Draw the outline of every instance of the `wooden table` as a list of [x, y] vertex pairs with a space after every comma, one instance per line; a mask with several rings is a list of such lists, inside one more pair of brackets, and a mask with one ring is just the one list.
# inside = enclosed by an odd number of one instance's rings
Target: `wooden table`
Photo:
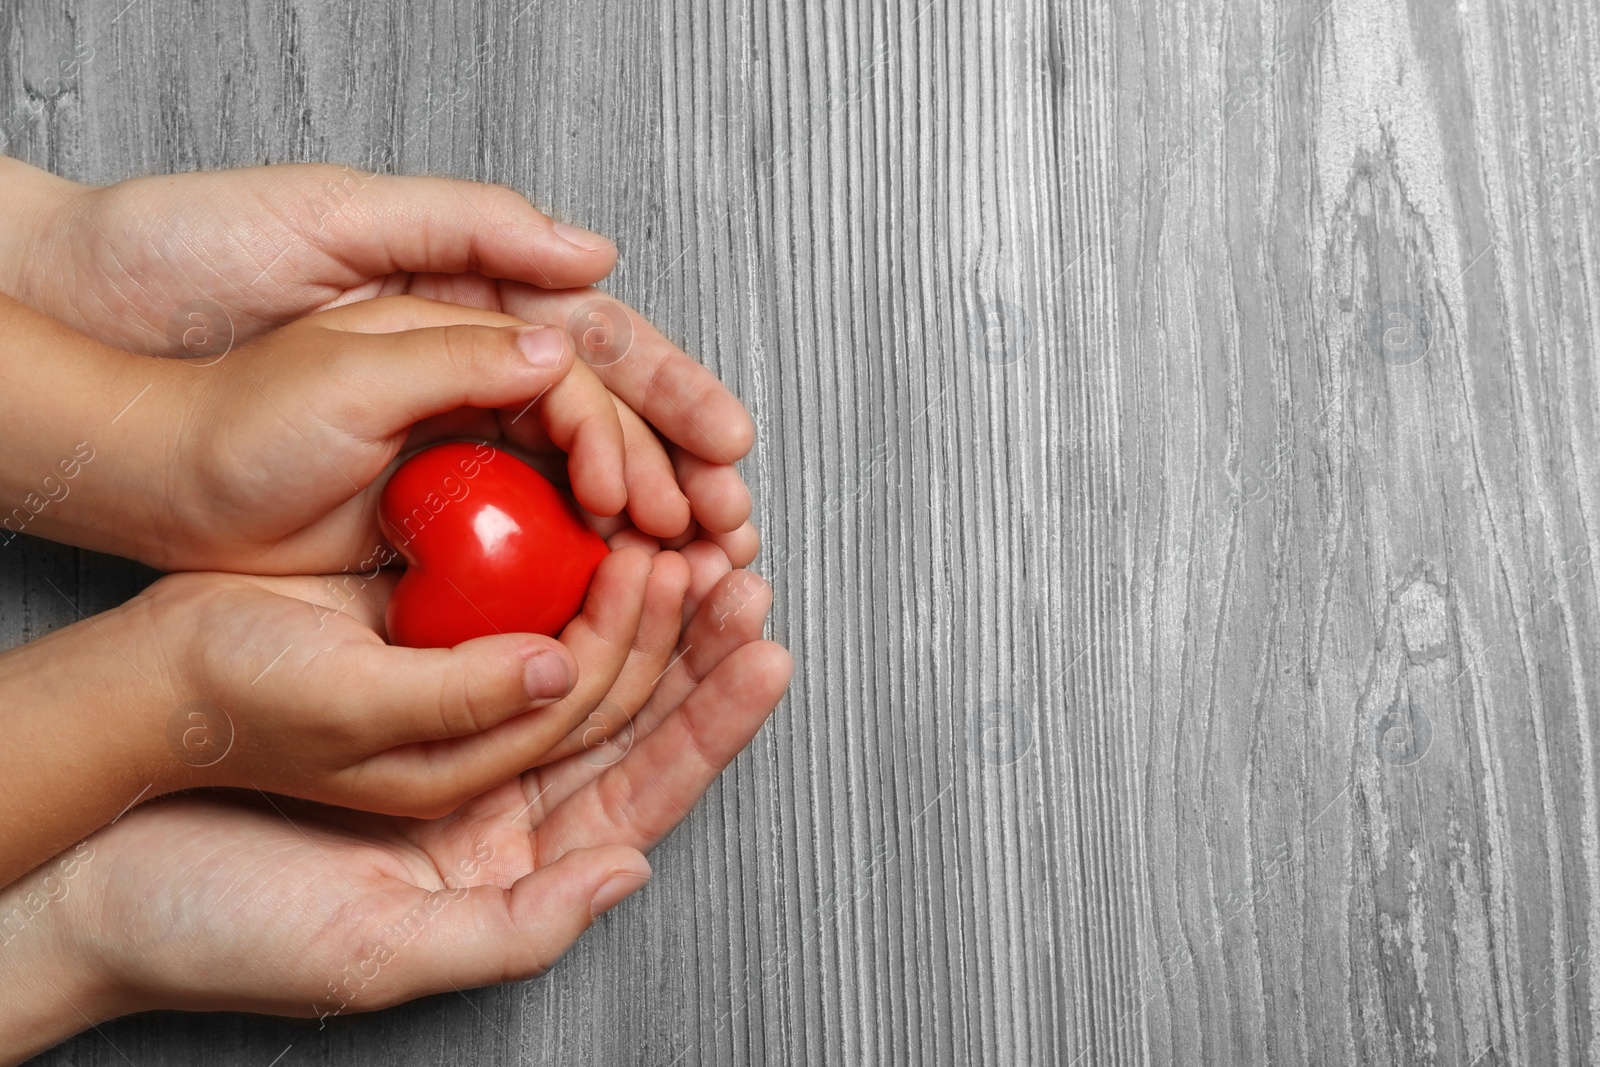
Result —
[[[1475, 1065], [1592, 1062], [1600, 1013], [1600, 812], [1595, 769], [1600, 680], [1600, 253], [1600, 11], [1591, 0], [1341, 0], [1303, 5], [771, 0], [767, 3], [394, 2], [23, 2], [0, 10], [0, 103], [42, 111], [12, 129], [8, 151], [80, 180], [300, 159], [361, 163], [394, 148], [397, 169], [499, 181], [620, 241], [623, 262], [610, 286], [728, 380], [756, 414], [761, 440], [746, 466], [778, 596], [772, 629], [800, 664], [790, 700], [655, 860], [656, 878], [543, 979], [313, 1026], [236, 1016], [128, 1019], [43, 1057], [50, 1064], [1350, 1063]], [[34, 543], [5, 559], [0, 631], [13, 644], [120, 601], [149, 578], [127, 565]], [[94, 54], [65, 82], [50, 76], [86, 46]]]

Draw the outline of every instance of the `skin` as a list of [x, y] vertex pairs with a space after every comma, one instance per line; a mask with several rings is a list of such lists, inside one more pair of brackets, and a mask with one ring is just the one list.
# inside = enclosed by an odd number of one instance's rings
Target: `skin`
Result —
[[[183, 355], [185, 331], [173, 327], [174, 314], [200, 300], [238, 343], [247, 343], [314, 312], [378, 296], [412, 294], [538, 322], [581, 327], [577, 354], [615, 396], [628, 454], [628, 518], [638, 530], [675, 548], [700, 538], [714, 542], [740, 567], [751, 561], [760, 543], [749, 518], [750, 497], [732, 464], [747, 454], [754, 440], [754, 426], [742, 405], [712, 374], [673, 345], [632, 309], [591, 288], [614, 267], [618, 251], [608, 239], [585, 231], [565, 229], [512, 189], [452, 179], [393, 177], [333, 165], [292, 165], [140, 178], [104, 187], [82, 186], [13, 160], [0, 159], [0, 175], [17, 210], [0, 241], [0, 291], [115, 349], [148, 354]], [[600, 300], [626, 345], [606, 347], [581, 311]], [[668, 474], [693, 470], [680, 491]]]
[[[9, 746], [0, 756], [0, 820], [18, 830], [0, 860], [1, 914], [27, 920], [0, 936], [0, 1059], [25, 1057], [92, 1019], [160, 1007], [308, 1013], [307, 964], [320, 980], [369, 960], [374, 938], [432, 902], [447, 905], [376, 979], [345, 988], [338, 1011], [368, 1010], [437, 990], [537, 973], [649, 872], [641, 853], [667, 832], [765, 719], [787, 683], [791, 663], [780, 647], [756, 641], [770, 601], [760, 580], [737, 568], [757, 553], [748, 492], [733, 467], [754, 441], [751, 420], [730, 392], [632, 311], [592, 288], [616, 261], [610, 241], [556, 224], [509, 189], [441, 179], [388, 178], [330, 167], [285, 167], [140, 179], [96, 190], [0, 159], [12, 210], [1, 244], [0, 358], [0, 499], [23, 504], [6, 528], [127, 555], [167, 569], [249, 571], [171, 575], [132, 603], [0, 657]], [[450, 437], [497, 441], [546, 468], [565, 459], [566, 484], [615, 551], [563, 641], [508, 634], [446, 650], [390, 649], [381, 638], [382, 604], [393, 579], [368, 571], [375, 547], [375, 487], [405, 450]], [[527, 322], [562, 341], [550, 367], [526, 361]], [[205, 342], [224, 325], [228, 343], [191, 358], [196, 302]], [[281, 857], [281, 876], [242, 902], [236, 890]], [[93, 871], [71, 903], [51, 903], [67, 872]], [[211, 761], [218, 723], [211, 709], [226, 709], [227, 747]], [[175, 917], [185, 925], [181, 949], [161, 950]], [[231, 786], [251, 793], [226, 797], [194, 786]]]
[[[535, 764], [595, 707], [637, 708], [675, 639], [691, 574], [685, 557], [657, 550], [623, 519], [607, 532], [618, 550], [602, 567], [579, 619], [555, 642], [532, 635], [505, 635], [442, 652], [391, 649], [381, 640], [381, 602], [393, 580], [370, 563], [381, 543], [374, 514], [381, 477], [403, 448], [466, 429], [492, 438], [507, 405], [529, 416], [501, 434], [528, 449], [568, 453], [574, 493], [595, 508], [626, 493], [616, 411], [605, 389], [572, 355], [564, 331], [403, 296], [362, 302], [310, 316], [203, 368], [115, 352], [12, 301], [0, 308], [0, 345], [12, 383], [0, 429], [0, 491], [23, 504], [7, 527], [143, 559], [157, 566], [300, 572], [344, 570], [333, 579], [268, 582], [218, 574], [170, 576], [128, 606], [0, 657], [0, 690], [7, 693], [8, 729], [18, 742], [0, 756], [0, 809], [14, 828], [0, 847], [2, 885], [140, 799], [203, 784], [242, 785], [392, 813], [435, 814]], [[173, 753], [167, 732], [173, 714], [196, 703], [223, 709], [239, 734], [229, 758], [202, 774]], [[659, 655], [624, 679], [627, 651], [648, 616], [645, 640]], [[548, 366], [529, 363], [522, 342], [534, 335], [555, 340]], [[85, 740], [86, 754], [52, 741], [62, 732]], [[120, 708], [108, 724], [84, 721], [83, 714]], [[566, 696], [556, 708], [529, 717], [539, 701]], [[20, 355], [31, 348], [51, 352], [49, 365]], [[539, 652], [548, 653], [546, 669], [528, 675]], [[429, 698], [400, 716], [415, 693]], [[440, 693], [464, 706], [451, 712]]]
[[[272, 574], [316, 574], [359, 568], [381, 544], [375, 515], [382, 476], [401, 452], [447, 436], [475, 436], [564, 459], [571, 490], [582, 507], [598, 516], [616, 515], [628, 500], [625, 443], [616, 406], [603, 384], [574, 356], [565, 330], [410, 297], [383, 298], [312, 315], [203, 365], [133, 356], [110, 348], [0, 296], [0, 367], [12, 388], [0, 395], [0, 452], [12, 460], [0, 474], [0, 498], [18, 502], [1, 520], [7, 535], [24, 532], [136, 558], [162, 569], [213, 569]], [[542, 345], [544, 363], [532, 362], [528, 350]], [[656, 489], [677, 492], [669, 474]]]
[[[533, 634], [492, 635], [446, 649], [408, 649], [383, 642], [383, 609], [396, 578], [385, 572], [370, 580], [251, 577], [211, 573], [168, 576], [128, 603], [0, 656], [0, 705], [6, 708], [7, 743], [0, 752], [0, 884], [7, 883], [111, 819], [133, 802], [200, 786], [246, 787], [392, 814], [432, 818], [546, 760], [604, 740], [642, 707], [679, 640], [692, 574], [682, 555], [629, 547], [604, 561], [583, 611], [556, 640]], [[590, 716], [603, 708], [601, 730]]]
[[643, 855], [667, 835], [766, 720], [786, 686], [793, 665], [783, 648], [758, 639], [768, 604], [735, 572], [722, 580], [683, 635], [680, 654], [632, 725], [608, 746], [580, 753], [487, 790], [448, 816], [429, 821], [369, 815], [252, 794], [191, 794], [142, 806], [0, 894], [0, 915], [13, 921], [0, 957], [0, 1063], [17, 1063], [89, 1024], [150, 1009], [237, 1010], [314, 1018], [371, 1011], [420, 996], [532, 976], [545, 970], [606, 910], [646, 883], [651, 871]]

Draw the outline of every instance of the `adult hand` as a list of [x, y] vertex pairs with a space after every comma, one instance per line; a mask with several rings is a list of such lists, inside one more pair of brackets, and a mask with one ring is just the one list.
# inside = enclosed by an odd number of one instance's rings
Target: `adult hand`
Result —
[[[0, 966], [26, 972], [3, 975], [0, 1050], [15, 1060], [92, 1022], [145, 1009], [240, 1010], [297, 1016], [369, 1011], [428, 994], [528, 977], [549, 968], [598, 916], [644, 884], [651, 872], [642, 855], [665, 837], [766, 720], [786, 686], [793, 666], [786, 650], [758, 638], [770, 599], [765, 585], [745, 571], [727, 575], [700, 606], [675, 659], [641, 714], [615, 738], [488, 791], [444, 818], [424, 821], [369, 815], [267, 797], [182, 796], [140, 807], [90, 839], [71, 888], [37, 913], [20, 944], [0, 956]], [[0, 908], [41, 895], [41, 879], [61, 877], [48, 865], [0, 895]], [[40, 971], [54, 976], [48, 986], [23, 980]]]
[[[608, 239], [551, 219], [510, 188], [447, 178], [395, 177], [331, 165], [286, 165], [139, 178], [100, 188], [78, 185], [14, 161], [0, 161], [23, 210], [0, 240], [0, 285], [26, 303], [108, 345], [153, 355], [193, 355], [192, 339], [210, 356], [221, 333], [227, 343], [244, 343], [315, 311], [378, 296], [410, 293], [575, 329], [580, 356], [618, 398], [663, 437], [687, 502], [668, 497], [632, 519], [642, 531], [675, 547], [699, 536], [716, 540], [740, 567], [754, 557], [758, 542], [749, 518], [750, 496], [732, 464], [747, 454], [754, 441], [754, 426], [743, 406], [716, 377], [668, 341], [634, 310], [590, 288], [615, 266], [616, 248]], [[641, 429], [624, 422], [631, 456], [644, 445]]]

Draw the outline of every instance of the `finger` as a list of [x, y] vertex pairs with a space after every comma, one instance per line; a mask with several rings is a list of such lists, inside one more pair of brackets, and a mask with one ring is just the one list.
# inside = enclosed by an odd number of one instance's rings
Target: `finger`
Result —
[[413, 275], [405, 272], [396, 272], [371, 279], [346, 289], [339, 293], [332, 299], [315, 309], [319, 312], [352, 304], [387, 297], [404, 295], [411, 290]]
[[[625, 472], [625, 441], [619, 415], [611, 394], [589, 368], [579, 362], [572, 367], [571, 372], [535, 401], [537, 419], [549, 441], [568, 455], [568, 471], [573, 494], [585, 509], [599, 515], [616, 515], [629, 502]], [[502, 417], [501, 423], [510, 439], [517, 442], [517, 425], [528, 419], [526, 414], [515, 412]]]
[[507, 327], [526, 325], [528, 321], [503, 312], [429, 298], [419, 294], [393, 294], [342, 305], [317, 313], [314, 322], [323, 327], [356, 333], [381, 334], [461, 324]]
[[429, 817], [451, 811], [459, 802], [528, 769], [550, 747], [586, 716], [612, 688], [631, 651], [643, 612], [652, 569], [650, 557], [641, 551], [626, 550], [611, 553], [598, 568], [581, 614], [562, 631], [561, 640], [577, 665], [576, 683], [563, 700], [510, 719], [485, 732], [418, 744], [399, 745], [372, 757], [349, 771], [350, 789], [363, 796], [408, 798], [408, 813]]
[[593, 531], [603, 539], [609, 541], [614, 536], [622, 532], [633, 529], [632, 525], [625, 515], [601, 516], [579, 509], [581, 517], [589, 527]]
[[[608, 677], [603, 688], [592, 682], [556, 707], [509, 723], [476, 739], [465, 739], [459, 746], [458, 758], [466, 761], [489, 760], [495, 769], [485, 774], [485, 785], [508, 779], [546, 761], [566, 738], [577, 735], [580, 741], [566, 751], [581, 749], [584, 735], [597, 744], [631, 718], [648, 699], [656, 681], [668, 665], [681, 631], [681, 605], [689, 578], [687, 566], [676, 553], [661, 553], [651, 559], [651, 569], [642, 606], [626, 645], [625, 656]], [[509, 754], [520, 754], [515, 766], [495, 761]], [[613, 639], [620, 644], [620, 629]]]
[[452, 273], [420, 273], [410, 276], [403, 292], [417, 297], [489, 311], [498, 311], [500, 305], [497, 281], [474, 272]]
[[691, 573], [690, 587], [684, 603], [684, 625], [687, 627], [702, 603], [724, 576], [732, 570], [732, 566], [725, 553], [717, 546], [707, 541], [696, 540], [678, 551], [689, 564]]
[[543, 768], [536, 781], [524, 782], [524, 791], [538, 800], [538, 810], [532, 812], [533, 824], [604, 771], [627, 757], [630, 750], [682, 705], [692, 691], [734, 651], [759, 639], [771, 604], [771, 589], [757, 575], [741, 571], [727, 577], [707, 600], [683, 634], [680, 654], [660, 677], [648, 701], [627, 726], [602, 745], [591, 745], [580, 755]]
[[646, 535], [631, 526], [620, 530], [607, 539], [608, 544], [613, 550], [630, 546], [639, 547], [653, 554], [663, 550], [659, 541]]
[[351, 284], [395, 272], [477, 273], [557, 289], [590, 285], [606, 276], [615, 267], [617, 248], [606, 238], [554, 220], [510, 188], [448, 178], [375, 175], [351, 168], [318, 167], [304, 179], [312, 189], [335, 188], [341, 192], [339, 211], [326, 212], [304, 231], [307, 237], [350, 271]]
[[654, 432], [632, 409], [613, 397], [626, 442], [627, 505], [629, 518], [641, 532], [658, 538], [675, 536], [686, 529], [690, 520], [690, 500], [680, 488], [679, 475], [666, 449]]
[[645, 534], [635, 528], [625, 515], [597, 516], [582, 510], [581, 515], [588, 526], [615, 550], [624, 547], [637, 546], [652, 554], [661, 551], [662, 545], [658, 539]]
[[583, 339], [578, 355], [592, 365], [607, 387], [669, 439], [709, 461], [727, 464], [746, 456], [754, 441], [754, 425], [742, 403], [708, 370], [673, 345], [632, 309], [593, 289], [554, 293], [524, 285], [502, 284], [501, 291], [504, 310], [530, 321], [562, 322]]
[[682, 605], [691, 578], [688, 564], [676, 552], [662, 552], [654, 556], [651, 583], [637, 633], [627, 661], [610, 691], [566, 736], [537, 761], [541, 766], [586, 748], [600, 745], [624, 726], [644, 706], [671, 663], [682, 632]]
[[[323, 394], [334, 425], [377, 441], [391, 438], [423, 419], [460, 407], [495, 408], [525, 404], [554, 390], [574, 366], [570, 340], [564, 331], [554, 327], [524, 326], [505, 328], [466, 324], [459, 324], [372, 335], [329, 329], [325, 337], [338, 340], [331, 357], [317, 365], [328, 381]], [[300, 373], [292, 364], [284, 363], [285, 373]]]
[[[599, 514], [613, 515], [626, 505], [625, 444], [618, 415], [610, 393], [585, 365], [567, 360], [565, 377], [554, 377], [539, 392], [517, 391], [506, 405], [467, 401], [474, 407], [503, 407], [497, 418], [503, 434], [514, 443], [538, 452], [552, 445], [567, 453], [569, 481], [574, 495], [585, 508]], [[377, 333], [387, 337], [436, 330], [452, 330], [501, 326], [509, 330], [531, 328], [511, 316], [413, 297], [391, 297], [319, 314], [317, 321], [332, 328], [354, 333]]]
[[[752, 502], [749, 491], [736, 468], [728, 464], [710, 462], [681, 447], [674, 446], [669, 450], [677, 482], [693, 510], [694, 518], [706, 532], [725, 533], [739, 530], [750, 518]], [[682, 531], [678, 530], [661, 534], [667, 536]]]
[[335, 652], [315, 658], [296, 678], [299, 700], [319, 706], [328, 726], [343, 727], [336, 735], [347, 741], [351, 763], [408, 743], [481, 734], [517, 716], [558, 701], [570, 693], [579, 670], [570, 651], [554, 639], [534, 634], [503, 634], [474, 639], [448, 649], [414, 649], [375, 644], [342, 644]]
[[678, 824], [732, 759], [750, 742], [779, 702], [792, 674], [793, 662], [788, 652], [776, 643], [762, 641], [745, 645], [732, 653], [657, 727], [634, 745], [626, 757], [551, 811], [534, 833], [535, 864], [551, 863], [573, 850], [604, 843], [628, 845], [647, 852]]
[[[585, 364], [566, 362], [566, 376], [552, 379], [540, 392], [517, 392], [507, 404], [472, 403], [472, 407], [500, 407], [497, 417], [501, 432], [515, 444], [533, 451], [543, 451], [552, 445], [567, 453], [570, 486], [579, 503], [596, 514], [614, 515], [626, 505], [628, 492], [625, 476], [625, 442], [617, 410], [609, 391]], [[529, 328], [510, 315], [447, 304], [412, 296], [377, 299], [319, 314], [316, 321], [335, 330], [391, 336], [405, 331], [475, 327]]]
[[398, 928], [417, 934], [380, 970], [370, 1005], [354, 1000], [353, 1006], [384, 1007], [428, 994], [529, 978], [547, 971], [589, 928], [595, 919], [647, 884], [652, 870], [640, 852], [625, 846], [611, 845], [571, 851], [520, 879], [508, 889], [490, 885], [419, 893], [398, 918]]
[[684, 629], [683, 642], [686, 652], [662, 677], [650, 701], [635, 719], [642, 732], [652, 729], [730, 654], [738, 648], [760, 639], [771, 608], [773, 596], [771, 586], [759, 575], [747, 570], [736, 570], [725, 575], [701, 603], [694, 617]]
[[660, 677], [648, 702], [635, 716], [632, 725], [639, 736], [647, 734], [684, 701], [693, 690], [729, 655], [737, 649], [760, 639], [772, 604], [772, 589], [759, 575], [744, 570], [728, 573], [705, 599], [691, 621], [684, 629], [681, 645], [684, 651]]
[[722, 549], [735, 568], [747, 567], [758, 555], [761, 543], [759, 533], [751, 523], [747, 522], [743, 525], [730, 533], [703, 533], [702, 537]]

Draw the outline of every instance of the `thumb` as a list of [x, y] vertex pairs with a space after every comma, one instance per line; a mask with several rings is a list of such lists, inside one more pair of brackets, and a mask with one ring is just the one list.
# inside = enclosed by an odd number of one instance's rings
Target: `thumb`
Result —
[[352, 431], [376, 438], [387, 438], [428, 417], [466, 406], [489, 409], [518, 408], [531, 403], [565, 378], [575, 361], [570, 336], [561, 328], [544, 324], [498, 327], [470, 324], [454, 324], [392, 333], [371, 334], [334, 330], [335, 356], [323, 364], [333, 379], [329, 395], [344, 398], [355, 407], [354, 418], [342, 423]]
[[412, 947], [394, 953], [398, 971], [403, 965], [402, 990], [390, 990], [402, 999], [532, 977], [549, 969], [602, 914], [648, 883], [652, 870], [641, 852], [622, 845], [576, 849], [544, 868], [520, 879], [509, 889], [491, 885], [431, 893], [409, 916], [418, 932]]
[[449, 178], [376, 175], [345, 168], [323, 168], [312, 165], [300, 178], [326, 194], [312, 199], [337, 209], [320, 211], [308, 234], [332, 257], [370, 278], [397, 272], [452, 273], [474, 270], [490, 278], [515, 280], [551, 290], [590, 286], [606, 276], [616, 263], [617, 247], [604, 237], [552, 219], [512, 188]]

